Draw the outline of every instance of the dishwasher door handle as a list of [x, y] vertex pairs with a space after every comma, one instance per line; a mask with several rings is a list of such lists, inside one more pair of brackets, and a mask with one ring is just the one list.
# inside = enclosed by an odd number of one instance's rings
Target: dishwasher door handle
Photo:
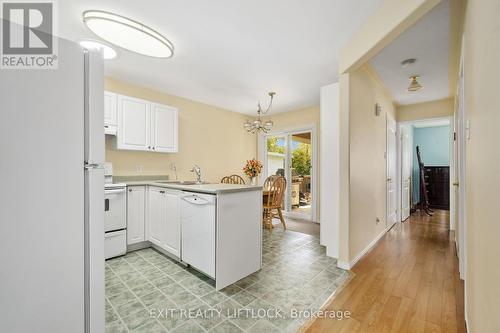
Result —
[[189, 203], [197, 205], [205, 205], [210, 204], [210, 202], [204, 198], [200, 197], [196, 195], [187, 195], [180, 197], [184, 200]]

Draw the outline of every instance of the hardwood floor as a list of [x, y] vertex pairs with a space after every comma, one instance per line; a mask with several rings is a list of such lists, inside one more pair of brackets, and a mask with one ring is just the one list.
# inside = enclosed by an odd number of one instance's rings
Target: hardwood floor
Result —
[[321, 318], [313, 322], [306, 331], [312, 333], [325, 332], [375, 332], [379, 333], [390, 332], [466, 332], [464, 318], [463, 295], [463, 281], [459, 279], [458, 266], [453, 235], [448, 229], [449, 216], [447, 211], [436, 211], [433, 217], [424, 216], [417, 213], [405, 222], [398, 224], [383, 237], [374, 249], [361, 260], [352, 270], [355, 274], [351, 281], [338, 293], [326, 309], [331, 310], [348, 310], [352, 314], [350, 319], [339, 320]]

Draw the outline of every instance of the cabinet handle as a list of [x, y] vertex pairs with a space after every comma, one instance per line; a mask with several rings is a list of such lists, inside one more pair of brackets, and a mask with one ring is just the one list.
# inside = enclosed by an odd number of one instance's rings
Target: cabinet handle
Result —
[[130, 192], [132, 192], [132, 189], [127, 190]]
[[151, 146], [148, 146], [148, 149], [151, 149]]
[[155, 147], [152, 147], [153, 150], [155, 150]]

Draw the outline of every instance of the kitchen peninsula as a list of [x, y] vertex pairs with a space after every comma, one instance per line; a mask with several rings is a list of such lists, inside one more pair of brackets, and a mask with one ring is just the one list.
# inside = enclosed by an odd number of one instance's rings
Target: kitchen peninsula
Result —
[[260, 186], [228, 184], [210, 184], [193, 182], [137, 180], [130, 181], [122, 180], [127, 186], [127, 249], [132, 250], [151, 246], [161, 252], [194, 268], [215, 280], [215, 286], [217, 291], [261, 269], [261, 257], [262, 241], [261, 232], [262, 192]]

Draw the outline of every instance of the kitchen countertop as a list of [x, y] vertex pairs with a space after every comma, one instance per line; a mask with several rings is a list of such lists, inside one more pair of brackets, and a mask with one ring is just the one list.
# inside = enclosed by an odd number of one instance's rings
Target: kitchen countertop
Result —
[[148, 180], [132, 180], [128, 181], [121, 178], [121, 182], [127, 184], [127, 186], [134, 186], [145, 185], [168, 188], [185, 191], [213, 194], [226, 193], [247, 191], [251, 191], [262, 190], [262, 186], [249, 185], [229, 184], [214, 183], [212, 184], [197, 184], [191, 185], [179, 184], [174, 181], [168, 181], [160, 180], [162, 181]]

